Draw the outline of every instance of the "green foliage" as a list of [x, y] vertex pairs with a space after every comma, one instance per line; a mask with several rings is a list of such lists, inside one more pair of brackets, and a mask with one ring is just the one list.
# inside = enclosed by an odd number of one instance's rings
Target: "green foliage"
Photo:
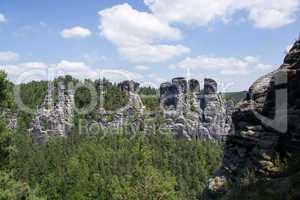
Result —
[[155, 96], [159, 95], [158, 94], [158, 90], [155, 88], [149, 86], [147, 87], [140, 87], [139, 92], [140, 95]]
[[11, 145], [11, 135], [9, 131], [6, 127], [5, 123], [3, 119], [0, 119], [0, 170], [4, 168], [4, 167], [8, 165], [9, 160], [9, 156]]
[[78, 109], [81, 109], [87, 107], [89, 105], [90, 105], [92, 98], [91, 94], [89, 90], [90, 89], [88, 89], [84, 87], [80, 87], [78, 88], [77, 89], [75, 95], [75, 104]]
[[45, 96], [47, 92], [48, 84], [48, 82], [46, 81], [33, 81], [31, 82], [22, 84], [17, 86], [18, 87], [20, 87], [20, 96], [23, 103], [25, 105], [32, 109], [34, 109], [42, 104]]
[[0, 199], [3, 200], [44, 200], [44, 198], [40, 198], [36, 196], [36, 191], [32, 190], [26, 183], [19, 182], [13, 179], [10, 174], [8, 174], [2, 171], [0, 171]]
[[241, 101], [245, 99], [247, 94], [247, 91], [242, 91], [240, 92], [231, 92], [225, 93], [223, 94], [226, 100], [231, 100], [236, 104]]
[[139, 91], [139, 95], [141, 96], [142, 101], [144, 105], [148, 111], [158, 111], [159, 109], [159, 97], [158, 93], [159, 93], [157, 89], [149, 86], [147, 87], [140, 87]]
[[7, 107], [5, 108], [13, 106], [12, 105], [12, 90], [13, 86], [7, 79], [7, 74], [4, 72], [0, 70], [0, 108]]
[[159, 106], [160, 106], [159, 102], [159, 98], [156, 96], [144, 95], [142, 96], [141, 97], [142, 101], [144, 106], [145, 106], [147, 110], [152, 111], [159, 111]]
[[177, 140], [170, 136], [164, 135], [158, 135], [146, 136], [139, 134], [134, 137], [126, 134], [111, 134], [104, 137], [100, 135], [89, 136], [85, 135], [71, 136], [65, 139], [61, 138], [51, 139], [48, 143], [40, 145], [32, 145], [26, 137], [18, 141], [16, 154], [14, 156], [14, 168], [16, 179], [27, 182], [32, 186], [39, 186], [41, 195], [53, 200], [94, 199], [168, 199], [197, 199], [201, 192], [207, 179], [218, 166], [220, 162], [221, 153], [221, 149], [220, 145], [214, 143], [197, 141], [191, 142], [181, 140]]
[[129, 98], [128, 100], [128, 95], [124, 92], [121, 91], [119, 87], [115, 84], [113, 85], [111, 85], [104, 88], [104, 107], [105, 109], [110, 111], [114, 111], [126, 105], [127, 105]]
[[[80, 134], [76, 129], [66, 138], [51, 138], [43, 144], [34, 144], [28, 133], [28, 125], [32, 119], [30, 115], [20, 112], [16, 132], [12, 135], [6, 127], [4, 121], [0, 121], [0, 200], [37, 200], [41, 199], [60, 200], [124, 200], [131, 199], [135, 200], [162, 199], [172, 200], [183, 199], [198, 199], [208, 178], [220, 164], [222, 152], [222, 145], [207, 141], [194, 141], [176, 140], [172, 136], [163, 134], [159, 127], [152, 136], [141, 133], [132, 134], [129, 130], [125, 129], [121, 134], [113, 134], [114, 130], [103, 130], [98, 134]], [[20, 85], [22, 99], [27, 106], [34, 108], [42, 103], [47, 91], [48, 82], [40, 81]], [[107, 81], [103, 84], [104, 98], [104, 108], [108, 110], [115, 110], [124, 106], [128, 103], [128, 97], [126, 93], [121, 91], [116, 84], [111, 84]], [[147, 88], [141, 92], [148, 97], [143, 100], [149, 110], [154, 111], [158, 109], [158, 100], [155, 89]], [[0, 94], [1, 106], [7, 106], [10, 98], [11, 84], [6, 81], [6, 76], [0, 77], [0, 85], [3, 89]], [[75, 95], [75, 101], [80, 108], [86, 106], [90, 100], [86, 90], [80, 88]], [[78, 82], [70, 76], [54, 79], [55, 88], [60, 81], [65, 84]], [[156, 128], [165, 122], [162, 117], [158, 117], [152, 120]], [[83, 116], [74, 115], [75, 128], [79, 126], [79, 121]], [[98, 87], [100, 82], [87, 80], [83, 83], [94, 84]]]
[[[4, 120], [0, 118], [0, 200], [43, 200], [36, 196], [34, 191], [31, 189], [27, 183], [17, 181], [11, 176], [14, 171], [13, 167], [17, 165], [10, 165], [13, 158], [12, 155], [16, 150], [13, 136], [7, 128]], [[2, 103], [10, 99], [4, 91], [0, 95], [1, 101]], [[2, 83], [6, 81], [1, 80], [2, 87], [5, 92], [6, 89]], [[7, 105], [6, 103], [1, 105]], [[6, 171], [10, 171], [9, 173]]]

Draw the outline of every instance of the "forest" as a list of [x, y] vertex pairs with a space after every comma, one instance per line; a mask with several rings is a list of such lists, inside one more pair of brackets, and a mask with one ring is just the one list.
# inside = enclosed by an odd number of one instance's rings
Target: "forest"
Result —
[[[219, 166], [221, 162], [223, 144], [219, 142], [193, 140], [195, 141], [179, 140], [158, 129], [155, 134], [147, 135], [140, 133], [133, 133], [128, 129], [116, 132], [104, 130], [96, 134], [80, 134], [76, 121], [87, 116], [74, 115], [74, 121], [75, 125], [69, 137], [54, 137], [41, 144], [34, 143], [28, 132], [28, 126], [33, 116], [19, 111], [17, 127], [15, 133], [8, 129], [6, 119], [2, 117], [0, 125], [0, 200], [42, 200], [46, 199], [55, 200], [92, 200], [101, 199], [124, 200], [131, 199], [136, 200], [147, 199], [199, 199], [207, 180]], [[29, 106], [33, 108], [41, 104], [47, 87], [47, 81], [29, 83], [20, 85], [24, 102]], [[16, 109], [12, 99], [12, 84], [8, 81], [5, 72], [0, 72], [0, 101], [1, 109]], [[108, 108], [115, 108], [122, 105], [126, 100], [126, 94], [122, 93], [115, 84], [106, 86], [106, 97], [109, 103], [104, 106]], [[76, 95], [77, 103], [84, 106], [89, 96], [84, 95], [85, 90], [80, 90]], [[146, 87], [140, 93], [155, 96], [155, 90]], [[156, 109], [155, 98], [150, 101], [151, 109]], [[116, 101], [117, 96], [123, 97], [124, 102]], [[75, 81], [70, 77], [65, 77], [65, 81]]]

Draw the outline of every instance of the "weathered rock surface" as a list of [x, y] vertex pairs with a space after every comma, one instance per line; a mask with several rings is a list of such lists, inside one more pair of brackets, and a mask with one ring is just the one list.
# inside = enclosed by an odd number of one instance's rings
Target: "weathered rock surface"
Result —
[[[127, 93], [129, 100], [127, 105], [121, 108], [114, 113], [108, 113], [104, 110], [102, 110], [100, 120], [98, 123], [103, 127], [106, 128], [113, 128], [115, 129], [120, 128], [131, 119], [133, 120], [138, 116], [143, 114], [145, 108], [140, 97], [137, 92], [139, 88], [139, 83], [132, 81], [127, 80], [122, 82], [118, 84], [118, 86], [122, 91]], [[134, 126], [138, 127], [141, 122], [139, 121], [131, 124]], [[108, 115], [111, 119], [107, 120]]]
[[135, 92], [137, 91], [139, 87], [139, 83], [136, 82], [131, 80], [128, 80], [124, 81], [118, 84], [118, 86], [122, 91], [127, 92]]
[[4, 119], [6, 119], [7, 123], [7, 127], [12, 131], [14, 132], [15, 131], [17, 127], [17, 123], [18, 113], [13, 111], [9, 109], [3, 109], [2, 108], [1, 113]]
[[274, 160], [276, 154], [292, 155], [300, 152], [300, 56], [300, 40], [297, 40], [286, 56], [283, 63], [279, 69], [258, 79], [250, 88], [246, 99], [240, 103], [237, 109], [232, 116], [234, 128], [226, 143], [222, 167], [217, 173], [215, 177], [209, 180], [204, 195], [204, 199], [213, 199], [220, 196], [220, 189], [224, 195], [225, 193], [219, 179], [223, 182], [229, 181], [238, 186], [243, 178], [247, 176], [251, 170], [262, 176], [270, 178], [278, 176], [280, 171]]
[[48, 92], [45, 98], [43, 105], [37, 111], [37, 113], [31, 124], [29, 131], [33, 138], [36, 142], [40, 142], [50, 136], [67, 136], [73, 125], [74, 99], [74, 90], [67, 90], [64, 85], [60, 85], [58, 89], [58, 102], [54, 102], [53, 94], [54, 88], [49, 85]]
[[198, 81], [194, 79], [187, 81], [184, 77], [173, 78], [172, 83], [169, 82], [161, 84], [160, 91], [160, 103], [164, 113], [167, 123], [167, 128], [176, 136], [180, 138], [193, 139], [191, 138], [212, 139], [221, 139], [227, 136], [231, 126], [231, 116], [234, 105], [226, 103], [222, 95], [217, 93], [217, 82], [211, 79], [205, 79], [204, 84], [204, 94], [200, 94], [200, 85]]

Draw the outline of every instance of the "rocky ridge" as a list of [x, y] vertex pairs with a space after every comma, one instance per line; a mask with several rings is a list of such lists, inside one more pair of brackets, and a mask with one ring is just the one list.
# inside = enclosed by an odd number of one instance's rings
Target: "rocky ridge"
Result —
[[36, 115], [31, 124], [29, 131], [35, 141], [39, 142], [42, 141], [48, 137], [55, 136], [63, 136], [63, 137], [67, 136], [73, 125], [74, 105], [75, 105], [74, 100], [74, 90], [67, 90], [63, 84], [58, 87], [58, 101], [54, 103], [53, 91], [54, 93], [54, 89], [50, 82], [48, 89], [48, 92], [41, 107], [38, 109]]
[[[136, 115], [143, 115], [145, 107], [144, 106], [140, 97], [137, 92], [139, 87], [139, 83], [132, 81], [127, 80], [120, 83], [118, 85], [119, 88], [128, 95], [128, 101], [127, 105], [117, 110], [116, 112], [112, 113], [108, 113], [104, 108], [100, 108], [99, 113], [100, 116], [101, 114], [101, 119], [97, 122], [104, 128], [120, 128], [125, 124], [129, 121], [128, 120], [136, 117]], [[111, 116], [112, 114], [112, 119], [110, 120], [106, 120], [107, 116]]]
[[186, 80], [183, 76], [178, 78], [174, 78], [171, 83], [169, 82], [161, 84], [160, 89], [160, 104], [166, 119], [167, 127], [176, 137], [190, 139], [194, 138], [209, 139], [223, 139], [227, 136], [231, 126], [231, 114], [233, 110], [233, 104], [230, 102], [226, 102], [222, 94], [217, 93], [217, 83], [212, 79], [204, 79], [204, 94], [201, 94], [200, 85], [197, 79]]
[[204, 194], [204, 199], [217, 199], [224, 196], [228, 190], [229, 183], [239, 187], [243, 178], [247, 177], [252, 171], [263, 177], [274, 178], [279, 176], [281, 172], [276, 162], [276, 156], [281, 155], [290, 156], [295, 155], [300, 152], [300, 56], [300, 38], [293, 46], [284, 59], [283, 63], [278, 70], [264, 76], [256, 81], [250, 88], [246, 99], [238, 105], [237, 109], [232, 115], [234, 127], [232, 132], [228, 137], [225, 147], [225, 151], [222, 166], [214, 178], [209, 180]]

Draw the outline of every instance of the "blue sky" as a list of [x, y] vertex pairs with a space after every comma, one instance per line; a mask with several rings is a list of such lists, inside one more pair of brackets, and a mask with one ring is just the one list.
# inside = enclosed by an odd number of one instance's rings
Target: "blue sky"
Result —
[[176, 76], [190, 76], [201, 80], [205, 77], [212, 77], [219, 81], [221, 90], [232, 91], [247, 90], [251, 83], [261, 76], [277, 68], [281, 63], [287, 49], [299, 35], [300, 19], [299, 7], [300, 0], [260, 0], [254, 1], [224, 0], [220, 1], [200, 0], [137, 0], [126, 1], [116, 0], [91, 0], [87, 1], [55, 0], [42, 1], [38, 0], [0, 0], [0, 65], [8, 74], [10, 79], [15, 82], [37, 79], [46, 79], [50, 69], [57, 74], [71, 74], [79, 78], [95, 78], [102, 74], [115, 81], [126, 79], [134, 79], [142, 83], [155, 86]]

